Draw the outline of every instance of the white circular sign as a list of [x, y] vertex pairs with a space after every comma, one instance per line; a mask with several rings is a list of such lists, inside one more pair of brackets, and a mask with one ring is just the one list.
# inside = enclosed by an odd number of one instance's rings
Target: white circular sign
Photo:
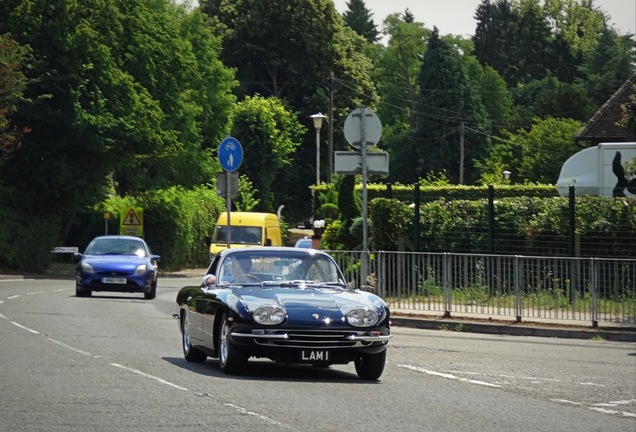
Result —
[[371, 110], [364, 108], [358, 108], [351, 112], [347, 117], [344, 124], [344, 132], [347, 142], [355, 148], [360, 150], [362, 139], [362, 133], [364, 128], [365, 146], [368, 147], [373, 146], [379, 142], [382, 134], [382, 125], [378, 116]]

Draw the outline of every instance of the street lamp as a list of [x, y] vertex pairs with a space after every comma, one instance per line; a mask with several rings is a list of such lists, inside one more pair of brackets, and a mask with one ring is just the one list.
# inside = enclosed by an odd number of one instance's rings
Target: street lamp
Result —
[[[319, 112], [310, 116], [312, 118], [316, 132], [316, 185], [320, 185], [320, 132], [323, 120], [328, 117]], [[316, 190], [312, 189], [312, 212], [315, 207], [315, 191]]]
[[505, 169], [502, 173], [504, 177], [505, 180], [509, 180], [511, 173], [510, 171], [506, 170]]

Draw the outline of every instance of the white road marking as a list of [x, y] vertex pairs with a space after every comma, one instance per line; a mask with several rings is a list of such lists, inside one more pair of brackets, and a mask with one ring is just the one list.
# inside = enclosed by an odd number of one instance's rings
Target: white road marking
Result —
[[178, 385], [167, 381], [163, 379], [143, 372], [136, 369], [131, 368], [115, 363], [110, 363], [110, 365], [121, 369], [126, 370], [144, 377], [149, 378], [158, 382], [172, 387], [183, 391], [187, 391], [189, 390]]
[[75, 348], [64, 343], [51, 338], [48, 338], [48, 340], [58, 345], [68, 349], [70, 350], [86, 356], [92, 356], [92, 354], [88, 352]]
[[34, 334], [39, 334], [39, 332], [35, 330], [31, 329], [16, 322], [12, 321], [9, 322], [17, 327], [21, 328], [30, 332]]
[[620, 412], [616, 410], [611, 410], [603, 408], [591, 407], [588, 409], [595, 411], [596, 411], [608, 414], [619, 414]]
[[579, 406], [583, 403], [571, 401], [563, 399], [550, 399], [551, 401], [561, 403], [573, 405]]
[[501, 388], [503, 386], [496, 384], [494, 384], [482, 381], [474, 380], [469, 379], [460, 377], [446, 373], [438, 372], [418, 367], [407, 365], [396, 365], [400, 367], [413, 370], [425, 373], [429, 375], [437, 376], [462, 382], [465, 382], [473, 384], [481, 385], [489, 387]]
[[445, 372], [456, 374], [475, 375], [491, 377], [504, 378], [514, 379], [531, 380], [538, 382], [543, 381], [560, 382], [562, 381], [558, 379], [533, 377], [517, 376], [501, 374], [490, 374], [478, 372], [461, 371], [453, 370], [446, 370]]
[[46, 292], [42, 291], [38, 292], [31, 292], [25, 294], [27, 295], [43, 294], [46, 294]]
[[14, 295], [9, 297], [6, 299], [10, 300], [22, 297], [22, 295]]
[[257, 417], [267, 422], [268, 423], [273, 425], [284, 426], [283, 424], [272, 419], [266, 416], [253, 412], [249, 411], [244, 408], [228, 403], [227, 403], [223, 405], [233, 408], [239, 412], [239, 413], [246, 414], [248, 415]]
[[[624, 417], [636, 418], [636, 413], [634, 413], [609, 409], [606, 407], [615, 407], [619, 405], [625, 405], [630, 404], [636, 401], [636, 399], [630, 399], [632, 400], [616, 401], [612, 401], [608, 403], [599, 403], [592, 405], [594, 406], [586, 407], [590, 410], [607, 414], [617, 415], [621, 415]], [[550, 399], [551, 401], [566, 404], [578, 406], [582, 406], [583, 404], [579, 402], [575, 402], [567, 400], [561, 399]]]

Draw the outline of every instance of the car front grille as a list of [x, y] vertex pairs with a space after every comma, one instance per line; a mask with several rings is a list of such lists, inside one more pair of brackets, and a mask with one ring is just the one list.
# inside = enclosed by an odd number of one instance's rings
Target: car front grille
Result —
[[268, 330], [263, 334], [249, 333], [233, 333], [233, 337], [248, 338], [252, 338], [255, 344], [262, 346], [300, 348], [343, 348], [368, 346], [372, 344], [373, 340], [365, 340], [368, 336], [368, 331], [332, 331], [310, 330]]

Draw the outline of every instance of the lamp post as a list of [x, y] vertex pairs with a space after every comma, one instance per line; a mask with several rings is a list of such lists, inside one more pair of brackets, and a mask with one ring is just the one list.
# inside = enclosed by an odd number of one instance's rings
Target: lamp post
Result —
[[501, 173], [503, 174], [505, 180], [509, 180], [510, 178], [511, 172], [507, 170], [505, 170]]
[[[310, 116], [312, 118], [316, 132], [316, 185], [319, 185], [320, 181], [320, 132], [323, 120], [328, 117], [319, 112]], [[312, 213], [315, 209], [315, 191], [316, 190], [312, 189]]]

